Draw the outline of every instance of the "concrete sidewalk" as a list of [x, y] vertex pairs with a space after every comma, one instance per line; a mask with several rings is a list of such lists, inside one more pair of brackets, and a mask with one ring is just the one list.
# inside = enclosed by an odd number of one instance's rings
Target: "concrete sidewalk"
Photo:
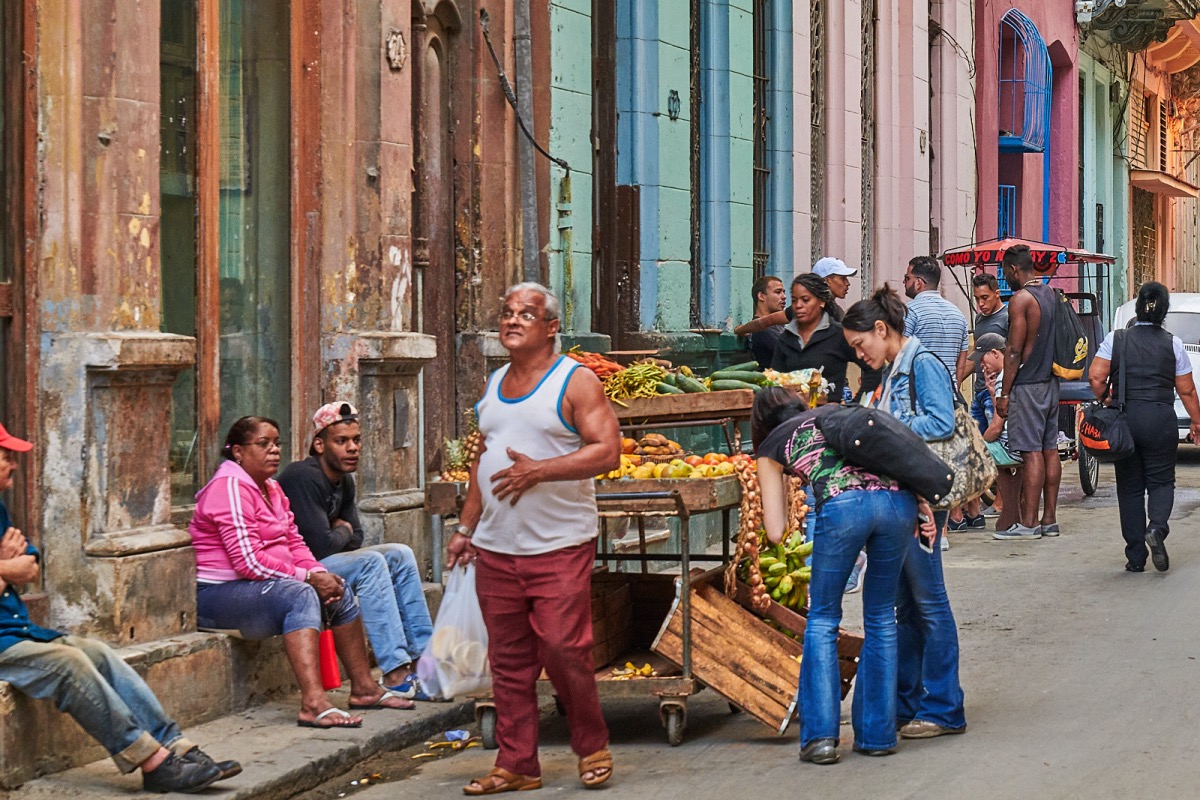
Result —
[[[360, 729], [322, 730], [299, 728], [295, 723], [299, 700], [289, 703], [269, 703], [186, 730], [184, 734], [200, 743], [216, 760], [235, 758], [243, 763], [246, 771], [197, 795], [214, 800], [275, 800], [294, 796], [344, 772], [367, 757], [380, 752], [404, 748], [454, 728], [460, 728], [473, 721], [473, 704], [469, 701], [445, 703], [419, 703], [413, 711], [377, 710], [362, 712], [364, 723]], [[0, 796], [8, 800], [60, 800], [65, 797], [105, 800], [135, 795], [150, 796], [142, 793], [140, 771], [123, 777], [108, 759], [36, 780]], [[339, 707], [346, 708], [348, 690], [330, 693]]]

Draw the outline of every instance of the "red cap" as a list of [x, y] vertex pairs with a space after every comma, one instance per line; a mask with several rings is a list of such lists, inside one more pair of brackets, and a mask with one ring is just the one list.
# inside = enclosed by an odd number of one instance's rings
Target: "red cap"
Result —
[[0, 447], [11, 451], [20, 452], [27, 452], [33, 448], [33, 444], [10, 434], [4, 426], [0, 423]]

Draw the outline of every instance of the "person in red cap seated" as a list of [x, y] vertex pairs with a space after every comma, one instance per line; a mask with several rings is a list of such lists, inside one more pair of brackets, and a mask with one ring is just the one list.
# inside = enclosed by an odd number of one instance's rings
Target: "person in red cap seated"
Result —
[[[43, 628], [33, 623], [16, 587], [38, 581], [40, 553], [11, 522], [7, 509], [0, 500], [0, 655], [0, 679], [31, 698], [51, 700], [105, 747], [122, 773], [142, 769], [144, 790], [159, 792], [195, 792], [243, 771], [237, 761], [216, 762], [195, 744], [184, 737], [177, 723], [168, 717], [148, 685], [117, 653], [101, 641]], [[33, 444], [12, 435], [0, 424], [0, 492], [11, 488], [19, 454], [32, 450]]]
[[383, 685], [406, 698], [420, 700], [433, 699], [418, 685], [414, 664], [424, 651], [432, 634], [432, 621], [424, 595], [420, 572], [413, 550], [405, 544], [387, 543], [364, 547], [365, 533], [356, 507], [356, 489], [353, 475], [359, 464], [362, 436], [357, 410], [349, 402], [326, 403], [313, 414], [313, 436], [308, 458], [287, 465], [277, 479], [288, 499], [300, 536], [323, 566], [346, 581], [360, 600], [363, 624], [383, 675]]

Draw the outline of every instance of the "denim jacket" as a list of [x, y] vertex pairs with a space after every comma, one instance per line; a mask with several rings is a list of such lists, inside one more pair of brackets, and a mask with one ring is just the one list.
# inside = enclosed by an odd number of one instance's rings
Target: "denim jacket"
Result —
[[[883, 384], [877, 405], [887, 404], [886, 409], [926, 441], [936, 441], [948, 438], [953, 434], [955, 422], [954, 401], [954, 388], [949, 374], [942, 362], [915, 337], [910, 337], [908, 342], [897, 355], [895, 362], [885, 367]], [[916, 375], [916, 408], [912, 406], [909, 384]]]

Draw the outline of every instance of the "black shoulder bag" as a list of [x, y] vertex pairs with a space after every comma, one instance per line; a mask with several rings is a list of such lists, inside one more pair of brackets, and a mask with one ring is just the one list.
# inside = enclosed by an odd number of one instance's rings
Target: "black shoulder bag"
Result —
[[1099, 403], [1092, 403], [1085, 408], [1079, 428], [1079, 438], [1085, 449], [1101, 462], [1115, 462], [1132, 455], [1134, 451], [1134, 443], [1125, 413], [1126, 389], [1126, 359], [1123, 352], [1126, 331], [1117, 331], [1114, 335], [1114, 354], [1118, 359], [1119, 398], [1116, 405], [1106, 406]]

